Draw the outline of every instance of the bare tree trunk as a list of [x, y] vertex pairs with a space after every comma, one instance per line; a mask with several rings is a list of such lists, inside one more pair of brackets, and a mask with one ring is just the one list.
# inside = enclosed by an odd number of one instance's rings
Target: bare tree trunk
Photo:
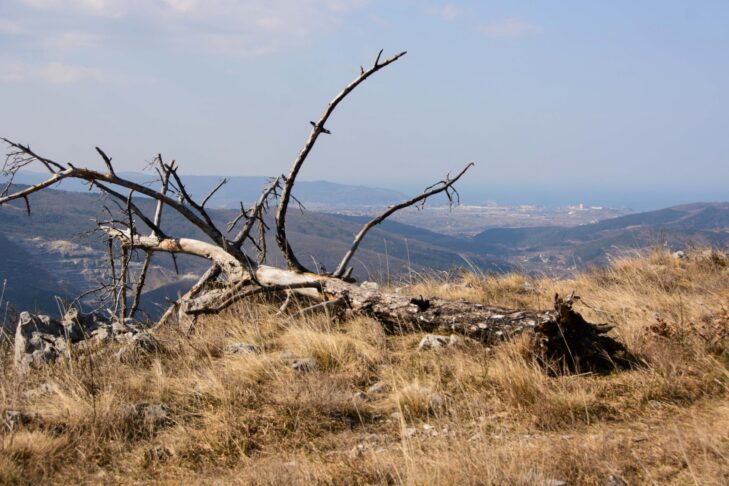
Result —
[[[509, 309], [465, 301], [454, 301], [436, 298], [417, 298], [394, 292], [365, 288], [336, 278], [307, 273], [298, 273], [273, 267], [261, 266], [256, 273], [256, 279], [262, 287], [254, 287], [249, 290], [239, 289], [238, 294], [267, 288], [273, 291], [295, 293], [320, 302], [309, 309], [318, 309], [330, 304], [346, 316], [367, 316], [375, 319], [390, 333], [405, 333], [418, 332], [459, 334], [491, 346], [524, 334], [529, 336], [534, 354], [547, 365], [565, 366], [572, 371], [607, 372], [630, 365], [635, 361], [622, 344], [605, 335], [613, 326], [605, 324], [593, 324], [584, 320], [581, 315], [573, 310], [573, 302], [579, 298], [572, 295], [565, 299], [555, 296], [554, 308], [550, 310]], [[194, 315], [220, 311], [237, 300], [228, 296], [225, 305], [214, 305], [225, 297], [219, 290], [188, 302], [185, 312]]]

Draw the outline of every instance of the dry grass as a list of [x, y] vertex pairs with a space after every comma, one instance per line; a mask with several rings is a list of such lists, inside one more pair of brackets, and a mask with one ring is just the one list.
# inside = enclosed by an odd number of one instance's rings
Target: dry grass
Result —
[[[584, 273], [570, 280], [537, 279], [515, 275], [500, 277], [463, 276], [451, 281], [424, 280], [409, 289], [413, 294], [460, 298], [505, 306], [548, 307], [554, 293], [575, 290], [585, 299], [579, 309], [590, 320], [617, 323], [616, 334], [646, 362], [642, 368], [607, 376], [548, 376], [527, 358], [519, 341], [489, 349], [477, 344], [417, 352], [418, 335], [386, 336], [376, 321], [360, 318], [338, 324], [323, 316], [299, 320], [275, 318], [273, 309], [258, 303], [203, 322], [189, 340], [172, 329], [163, 331], [164, 354], [132, 364], [118, 363], [110, 351], [68, 360], [24, 377], [15, 376], [7, 349], [0, 387], [1, 408], [32, 414], [27, 423], [0, 435], [0, 483], [56, 482], [226, 482], [260, 484], [360, 483], [455, 484], [537, 484], [546, 479], [561, 479], [573, 484], [603, 484], [611, 474], [631, 484], [726, 484], [729, 480], [729, 381], [727, 343], [729, 335], [729, 262], [723, 254], [697, 251], [681, 261], [661, 252], [618, 260], [610, 268]], [[134, 415], [131, 404], [164, 404], [163, 418]], [[229, 354], [224, 347], [237, 342], [255, 343], [261, 352]], [[293, 358], [314, 358], [315, 370], [304, 373], [292, 370]]]

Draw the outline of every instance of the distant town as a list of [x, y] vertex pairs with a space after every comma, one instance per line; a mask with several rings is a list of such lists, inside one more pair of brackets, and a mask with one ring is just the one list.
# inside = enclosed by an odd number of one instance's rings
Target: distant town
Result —
[[[501, 205], [494, 202], [488, 202], [482, 205], [426, 205], [423, 209], [409, 208], [393, 215], [392, 220], [418, 227], [453, 236], [473, 236], [489, 228], [504, 227], [573, 226], [594, 223], [602, 220], [630, 214], [631, 210], [610, 208], [599, 206], [588, 206], [582, 203], [558, 208], [551, 208], [534, 205]], [[386, 208], [377, 206], [339, 207], [309, 204], [309, 208], [318, 211], [355, 216], [373, 216], [382, 212]]]

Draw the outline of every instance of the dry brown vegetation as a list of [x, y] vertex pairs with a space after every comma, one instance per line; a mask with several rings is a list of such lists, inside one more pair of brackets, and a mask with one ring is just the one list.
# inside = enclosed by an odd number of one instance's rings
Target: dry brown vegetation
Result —
[[[111, 349], [78, 356], [23, 377], [15, 375], [7, 349], [0, 387], [0, 408], [25, 412], [28, 422], [3, 427], [0, 455], [0, 482], [230, 482], [260, 484], [318, 483], [499, 484], [549, 484], [549, 480], [563, 480], [570, 484], [702, 484], [728, 484], [729, 475], [729, 259], [722, 253], [695, 251], [682, 260], [658, 250], [650, 254], [617, 260], [612, 266], [562, 280], [511, 275], [496, 277], [466, 275], [424, 280], [400, 291], [514, 307], [548, 308], [555, 292], [565, 295], [574, 289], [584, 300], [579, 309], [590, 321], [616, 323], [615, 333], [645, 364], [634, 369], [605, 376], [589, 375], [549, 376], [527, 357], [518, 341], [489, 349], [475, 342], [418, 352], [419, 335], [386, 335], [375, 321], [361, 318], [339, 323], [323, 315], [299, 319], [275, 316], [276, 307], [249, 303], [201, 323], [189, 338], [170, 328], [157, 332], [165, 350], [156, 356], [120, 364]], [[294, 357], [314, 358], [318, 368], [308, 373], [290, 367]], [[228, 353], [225, 347], [240, 342], [257, 344], [259, 353]], [[159, 415], [133, 413], [132, 404], [164, 404]]]

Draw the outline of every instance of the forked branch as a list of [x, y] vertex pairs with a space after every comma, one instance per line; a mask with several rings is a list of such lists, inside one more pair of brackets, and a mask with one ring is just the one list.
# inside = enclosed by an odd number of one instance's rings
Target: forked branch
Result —
[[334, 277], [341, 278], [348, 272], [347, 267], [363, 239], [371, 228], [379, 224], [396, 212], [402, 209], [424, 203], [426, 199], [437, 194], [445, 192], [448, 198], [450, 203], [457, 202], [458, 194], [453, 186], [475, 163], [469, 163], [452, 179], [448, 176], [443, 180], [427, 188], [424, 192], [417, 196], [401, 203], [390, 207], [384, 212], [367, 223], [363, 227], [355, 237], [353, 242], [350, 248], [341, 261], [333, 275]]
[[311, 122], [312, 129], [304, 146], [292, 165], [289, 173], [285, 180], [276, 215], [276, 241], [287, 262], [289, 269], [299, 272], [305, 272], [309, 271], [297, 259], [287, 238], [286, 229], [286, 215], [292, 192], [298, 173], [321, 133], [329, 134], [330, 132], [325, 126], [329, 118], [340, 102], [360, 84], [373, 74], [404, 56], [406, 50], [381, 62], [382, 49], [378, 54], [374, 64], [367, 70], [361, 69], [360, 75], [343, 89], [327, 106], [320, 118], [317, 122]]

